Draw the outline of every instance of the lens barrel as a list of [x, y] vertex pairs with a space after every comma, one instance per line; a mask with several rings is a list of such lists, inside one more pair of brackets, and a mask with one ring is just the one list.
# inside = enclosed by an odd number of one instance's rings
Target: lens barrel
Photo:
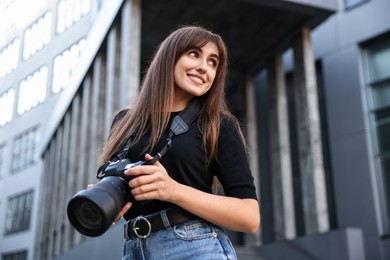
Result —
[[67, 208], [67, 212], [69, 220], [75, 229], [83, 235], [94, 237], [99, 236], [106, 232], [113, 222], [115, 218], [130, 196], [130, 191], [127, 183], [123, 178], [116, 176], [108, 176], [104, 178], [90, 189], [86, 190], [82, 190], [75, 194], [73, 198], [69, 202]]

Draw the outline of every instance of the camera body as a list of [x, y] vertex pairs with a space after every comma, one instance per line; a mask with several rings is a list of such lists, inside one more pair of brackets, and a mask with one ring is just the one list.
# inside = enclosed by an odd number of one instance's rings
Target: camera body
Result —
[[134, 200], [128, 183], [132, 178], [131, 176], [125, 176], [124, 171], [130, 168], [147, 163], [144, 161], [140, 161], [133, 164], [129, 159], [125, 158], [110, 163], [105, 167], [99, 171], [97, 177], [100, 181], [90, 189], [86, 190], [82, 190], [75, 194], [68, 204], [67, 208], [67, 212], [69, 220], [76, 230], [82, 234], [88, 236], [97, 236], [101, 235], [111, 226], [117, 215], [124, 206], [126, 202]]
[[142, 165], [146, 163], [145, 161], [139, 161], [135, 163], [133, 163], [127, 158], [125, 158], [112, 162], [111, 161], [101, 173], [98, 173], [97, 178], [100, 180], [106, 177], [111, 176], [115, 176], [120, 177], [127, 181], [127, 182], [131, 180], [133, 178], [124, 174], [124, 171], [128, 169], [132, 168], [136, 166]]

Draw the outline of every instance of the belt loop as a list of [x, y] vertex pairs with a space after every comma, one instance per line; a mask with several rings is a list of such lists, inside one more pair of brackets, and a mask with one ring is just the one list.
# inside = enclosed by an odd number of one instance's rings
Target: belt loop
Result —
[[161, 209], [160, 214], [161, 218], [164, 226], [166, 230], [170, 230], [172, 228], [170, 224], [169, 219], [168, 220], [166, 209], [162, 210]]
[[130, 238], [128, 231], [128, 227], [129, 223], [127, 220], [126, 223], [124, 225], [124, 238], [127, 240], [131, 239]]

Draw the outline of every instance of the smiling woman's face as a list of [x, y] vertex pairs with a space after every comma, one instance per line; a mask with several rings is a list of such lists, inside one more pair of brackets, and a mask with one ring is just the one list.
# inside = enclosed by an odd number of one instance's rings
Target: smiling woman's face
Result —
[[211, 87], [215, 78], [219, 62], [218, 48], [213, 42], [209, 42], [201, 48], [194, 48], [187, 51], [180, 57], [175, 66], [174, 72], [175, 92], [175, 101], [174, 107], [177, 109], [183, 109], [193, 97], [204, 95]]

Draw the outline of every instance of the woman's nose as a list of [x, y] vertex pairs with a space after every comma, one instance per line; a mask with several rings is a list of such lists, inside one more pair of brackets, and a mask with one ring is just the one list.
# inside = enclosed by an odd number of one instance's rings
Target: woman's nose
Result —
[[206, 63], [205, 61], [201, 61], [196, 69], [197, 72], [200, 73], [205, 73], [206, 71]]

